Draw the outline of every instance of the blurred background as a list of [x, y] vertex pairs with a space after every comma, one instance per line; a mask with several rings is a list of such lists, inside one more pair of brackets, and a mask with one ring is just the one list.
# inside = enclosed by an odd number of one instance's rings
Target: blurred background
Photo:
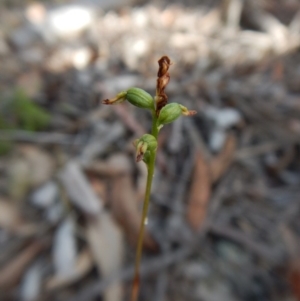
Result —
[[199, 113], [194, 116], [181, 118], [161, 130], [144, 248], [140, 300], [171, 301], [192, 300], [199, 301], [300, 301], [300, 147], [300, 4], [298, 0], [191, 0], [187, 1], [97, 0], [48, 0], [43, 1], [1, 0], [0, 5], [0, 300], [43, 301], [128, 301], [147, 172], [143, 163], [135, 164], [135, 152], [132, 141], [150, 130], [151, 118], [148, 112], [125, 103], [118, 106], [103, 106], [100, 101], [130, 87], [140, 87], [154, 95], [159, 57], [168, 55], [173, 63], [170, 69], [171, 80], [166, 90], [170, 102], [179, 102]]

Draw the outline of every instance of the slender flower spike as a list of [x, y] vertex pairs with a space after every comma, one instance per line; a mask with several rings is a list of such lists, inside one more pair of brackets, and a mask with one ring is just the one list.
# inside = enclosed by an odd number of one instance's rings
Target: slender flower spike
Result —
[[157, 148], [157, 141], [160, 128], [164, 125], [173, 122], [182, 115], [189, 116], [196, 114], [196, 111], [192, 111], [178, 103], [172, 103], [168, 104], [168, 97], [165, 90], [170, 80], [169, 68], [172, 63], [168, 56], [162, 56], [158, 61], [159, 69], [158, 69], [156, 85], [156, 93], [154, 97], [142, 89], [136, 88], [131, 88], [118, 94], [114, 98], [103, 100], [103, 104], [111, 105], [120, 103], [126, 100], [134, 106], [141, 108], [149, 109], [152, 114], [152, 125], [151, 134], [145, 134], [140, 138], [135, 140], [134, 145], [136, 149], [136, 162], [143, 161], [146, 163], [148, 173], [147, 178], [143, 208], [137, 245], [134, 276], [130, 301], [137, 301], [140, 287], [140, 266], [143, 247], [146, 221], [148, 209], [150, 201], [150, 196], [155, 167], [155, 163]]
[[118, 104], [126, 100], [136, 107], [154, 110], [154, 102], [153, 98], [150, 94], [143, 90], [139, 88], [131, 88], [126, 91], [121, 92], [115, 97], [116, 98], [103, 100], [103, 104], [107, 104], [110, 105], [114, 104]]

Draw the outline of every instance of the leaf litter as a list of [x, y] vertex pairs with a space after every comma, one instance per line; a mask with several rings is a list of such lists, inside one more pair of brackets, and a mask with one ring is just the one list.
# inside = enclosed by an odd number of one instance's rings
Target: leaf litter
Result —
[[[167, 90], [170, 101], [178, 101], [200, 112], [192, 120], [177, 123], [162, 132], [144, 246], [141, 299], [176, 300], [292, 300], [299, 300], [299, 220], [299, 112], [299, 3], [295, 1], [210, 1], [163, 1], [149, 4], [131, 1], [126, 8], [120, 1], [89, 1], [89, 6], [74, 7], [69, 1], [49, 1], [45, 3], [26, 3], [16, 0], [10, 10], [2, 3], [0, 13], [0, 111], [0, 275], [1, 297], [14, 301], [17, 291], [21, 300], [95, 300], [101, 294], [105, 300], [126, 300], [132, 273], [133, 258], [140, 222], [145, 174], [143, 168], [135, 164], [132, 143], [149, 125], [149, 114], [124, 106], [105, 109], [98, 101], [129, 86], [139, 86], [154, 94], [157, 58], [168, 54], [175, 63], [170, 72], [171, 80]], [[65, 17], [71, 18], [76, 14], [81, 22], [59, 22]], [[188, 278], [192, 266], [201, 267], [201, 271]]]

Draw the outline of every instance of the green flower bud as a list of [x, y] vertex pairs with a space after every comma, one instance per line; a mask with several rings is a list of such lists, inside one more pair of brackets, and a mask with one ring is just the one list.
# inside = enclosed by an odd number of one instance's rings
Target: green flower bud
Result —
[[177, 103], [171, 103], [169, 104], [168, 104], [161, 109], [158, 119], [158, 125], [161, 126], [165, 124], [171, 123], [181, 116], [182, 112], [182, 110], [179, 104]]
[[146, 151], [143, 157], [143, 162], [147, 164], [145, 165], [148, 165], [150, 161], [151, 154], [150, 151]]
[[143, 90], [139, 88], [130, 88], [129, 90], [128, 88], [126, 95], [126, 99], [133, 105], [138, 107], [143, 108], [154, 110], [154, 102], [153, 98], [150, 94]]
[[135, 140], [134, 144], [136, 148], [136, 161], [138, 162], [142, 160], [144, 160], [146, 164], [147, 163], [146, 161], [148, 160], [150, 156], [150, 152], [155, 150], [157, 147], [157, 141], [154, 136], [153, 136], [149, 134], [145, 134], [139, 139]]
[[157, 141], [155, 137], [153, 135], [149, 134], [144, 134], [139, 140], [139, 141], [143, 141], [143, 142], [147, 143], [148, 147], [148, 150], [152, 151], [156, 149], [157, 147]]
[[161, 109], [158, 119], [158, 127], [160, 128], [165, 124], [166, 124], [170, 123], [174, 121], [182, 115], [187, 116], [191, 116], [197, 113], [193, 110], [189, 110], [185, 107], [177, 103], [171, 103], [169, 104], [168, 104]]

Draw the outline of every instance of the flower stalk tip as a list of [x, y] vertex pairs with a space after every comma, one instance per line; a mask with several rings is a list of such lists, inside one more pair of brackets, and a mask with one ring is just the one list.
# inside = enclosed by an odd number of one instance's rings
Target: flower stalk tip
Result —
[[159, 77], [157, 78], [156, 93], [155, 99], [156, 105], [156, 112], [157, 116], [158, 116], [161, 109], [167, 104], [168, 100], [168, 98], [165, 92], [165, 89], [168, 84], [170, 80], [170, 75], [168, 71], [171, 64], [172, 64], [170, 58], [166, 56], [164, 56], [158, 60], [159, 68], [157, 76]]
[[169, 68], [172, 63], [169, 57], [167, 56], [163, 56], [158, 60], [159, 68], [157, 76], [160, 77], [164, 76], [168, 71]]

